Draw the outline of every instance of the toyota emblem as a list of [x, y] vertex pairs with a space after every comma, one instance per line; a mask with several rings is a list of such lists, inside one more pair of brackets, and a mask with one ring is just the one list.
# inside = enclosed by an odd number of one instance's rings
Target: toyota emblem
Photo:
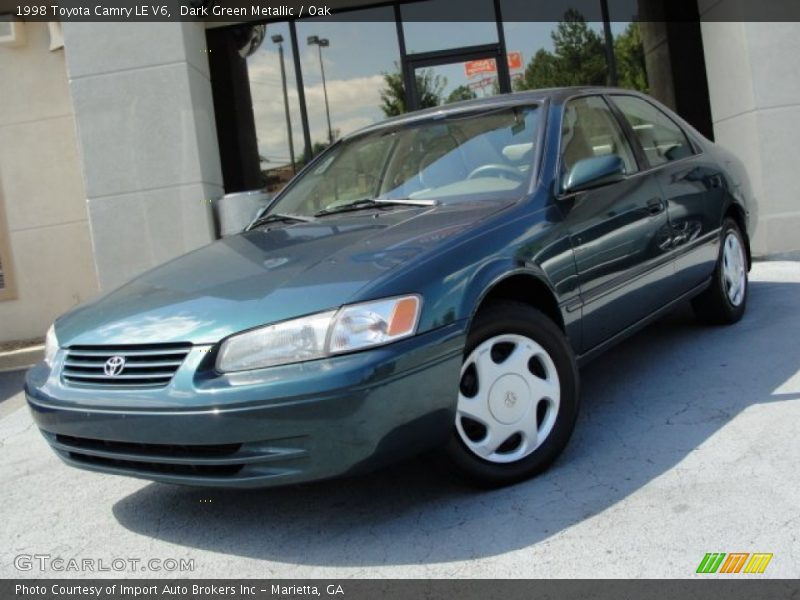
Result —
[[125, 358], [119, 355], [110, 357], [105, 363], [104, 366], [104, 372], [107, 376], [112, 377], [116, 376], [122, 373], [126, 362]]

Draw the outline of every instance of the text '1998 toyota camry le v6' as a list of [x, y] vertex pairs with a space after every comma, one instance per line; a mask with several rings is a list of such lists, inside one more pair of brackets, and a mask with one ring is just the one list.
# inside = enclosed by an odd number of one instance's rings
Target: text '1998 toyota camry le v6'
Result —
[[691, 299], [697, 315], [707, 323], [734, 323], [742, 317], [748, 296], [748, 180], [740, 162], [665, 108], [642, 94], [607, 88], [574, 88], [521, 93], [427, 110], [377, 124], [339, 140], [307, 166], [244, 231], [188, 253], [59, 318], [47, 334], [46, 359], [27, 373], [26, 395], [36, 423], [55, 452], [71, 466], [180, 484], [241, 487], [281, 485], [361, 472], [438, 446], [454, 471], [482, 486], [504, 485], [542, 472], [562, 452], [574, 428], [579, 401], [579, 365], [683, 300]]

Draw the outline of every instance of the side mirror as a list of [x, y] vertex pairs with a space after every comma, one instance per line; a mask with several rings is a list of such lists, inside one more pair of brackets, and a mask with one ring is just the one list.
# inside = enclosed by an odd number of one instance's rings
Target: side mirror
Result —
[[572, 193], [620, 181], [624, 178], [625, 167], [621, 158], [617, 155], [609, 155], [582, 159], [575, 163], [569, 172], [564, 182], [563, 193]]

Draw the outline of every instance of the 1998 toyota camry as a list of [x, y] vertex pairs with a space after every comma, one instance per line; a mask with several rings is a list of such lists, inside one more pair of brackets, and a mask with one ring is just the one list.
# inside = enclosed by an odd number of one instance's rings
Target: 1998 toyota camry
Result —
[[340, 140], [310, 163], [244, 232], [191, 252], [58, 319], [47, 335], [46, 359], [27, 373], [26, 393], [35, 421], [61, 459], [76, 467], [181, 484], [242, 487], [279, 485], [360, 472], [438, 446], [456, 472], [481, 485], [504, 485], [543, 471], [565, 447], [574, 427], [579, 401], [579, 365], [680, 302], [691, 298], [696, 314], [708, 323], [734, 323], [743, 316], [748, 295], [748, 181], [740, 162], [668, 110], [642, 94], [606, 88], [572, 88], [516, 94], [432, 109], [374, 125]]

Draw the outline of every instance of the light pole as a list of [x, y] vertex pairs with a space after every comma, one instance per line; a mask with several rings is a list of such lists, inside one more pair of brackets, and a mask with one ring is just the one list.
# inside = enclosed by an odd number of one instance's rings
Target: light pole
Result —
[[328, 38], [320, 38], [316, 35], [312, 36], [308, 36], [307, 41], [308, 45], [317, 45], [318, 47], [319, 56], [325, 103], [329, 139], [329, 143], [334, 143], [330, 117], [330, 114], [326, 84], [322, 55], [321, 51], [323, 47], [328, 47], [330, 44]]
[[289, 147], [290, 157], [293, 173], [296, 173], [296, 167], [290, 113], [288, 98], [287, 84], [285, 68], [283, 45], [283, 39], [282, 35], [278, 34], [271, 37], [274, 43], [278, 44], [280, 60], [282, 85], [284, 101], [285, 115]]

